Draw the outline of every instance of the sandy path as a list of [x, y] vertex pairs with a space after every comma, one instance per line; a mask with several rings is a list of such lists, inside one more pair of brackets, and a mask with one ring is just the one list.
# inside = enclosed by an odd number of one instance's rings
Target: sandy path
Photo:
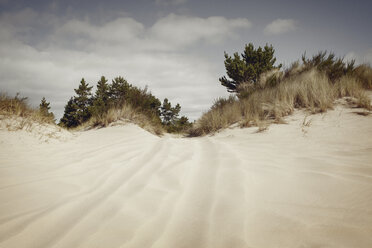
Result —
[[9, 248], [36, 247], [124, 247], [211, 247], [372, 247], [372, 117], [356, 115], [355, 110], [338, 108], [326, 114], [307, 117], [311, 122], [309, 127], [302, 125], [305, 116], [299, 112], [289, 118], [287, 125], [273, 125], [265, 133], [255, 133], [256, 128], [226, 130], [212, 137], [184, 139], [167, 136], [160, 138], [152, 135], [133, 125], [121, 126], [83, 132], [62, 142], [55, 141], [44, 143], [22, 132], [0, 131], [0, 247]]

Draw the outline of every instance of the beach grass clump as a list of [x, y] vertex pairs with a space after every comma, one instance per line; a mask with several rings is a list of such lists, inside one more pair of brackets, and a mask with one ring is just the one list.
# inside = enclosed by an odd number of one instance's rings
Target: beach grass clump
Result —
[[111, 124], [116, 123], [121, 121], [135, 124], [148, 131], [157, 135], [160, 135], [164, 133], [164, 128], [159, 120], [156, 116], [152, 117], [146, 113], [142, 112], [138, 109], [134, 108], [131, 104], [123, 104], [119, 107], [112, 107], [105, 112], [99, 115], [93, 115], [88, 121], [77, 127], [77, 129], [87, 129], [97, 127], [105, 127]]
[[[189, 136], [198, 136], [212, 133], [237, 123], [242, 127], [257, 126], [264, 131], [267, 127], [268, 123], [282, 123], [284, 117], [290, 114], [296, 109], [303, 109], [313, 114], [323, 112], [333, 108], [336, 99], [344, 97], [351, 97], [358, 107], [371, 109], [371, 105], [370, 100], [366, 94], [362, 83], [357, 77], [352, 74], [347, 74], [339, 78], [334, 82], [331, 81], [327, 72], [321, 71], [316, 68], [305, 70], [297, 70], [297, 64], [294, 68], [297, 72], [287, 72], [287, 76], [281, 76], [275, 84], [271, 84], [266, 82], [258, 82], [254, 89], [247, 87], [248, 93], [239, 92], [240, 98], [231, 97], [224, 99], [218, 99], [208, 111], [204, 113], [201, 117], [188, 132]], [[266, 80], [272, 80], [272, 77], [266, 77]]]
[[0, 93], [0, 120], [6, 119], [6, 127], [10, 130], [19, 130], [24, 128], [29, 129], [34, 123], [41, 124], [55, 124], [54, 119], [54, 115], [41, 110], [41, 108], [34, 108], [29, 105], [26, 97], [21, 97], [18, 93], [13, 97], [8, 96], [6, 93]]

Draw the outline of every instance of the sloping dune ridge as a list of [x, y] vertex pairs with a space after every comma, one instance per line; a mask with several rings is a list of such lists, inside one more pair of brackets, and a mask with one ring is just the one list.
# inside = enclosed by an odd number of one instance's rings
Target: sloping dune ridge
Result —
[[287, 124], [272, 125], [265, 132], [257, 132], [257, 128], [231, 128], [212, 136], [197, 138], [179, 138], [168, 135], [157, 137], [131, 124], [110, 127], [71, 134], [66, 133], [64, 139], [51, 139], [45, 142], [23, 131], [0, 130], [0, 248], [84, 247], [89, 248], [141, 248], [148, 247], [159, 248], [280, 247], [372, 247], [372, 116], [363, 116], [355, 113], [362, 110], [338, 107], [326, 113], [305, 117], [305, 113], [298, 111], [286, 119]]

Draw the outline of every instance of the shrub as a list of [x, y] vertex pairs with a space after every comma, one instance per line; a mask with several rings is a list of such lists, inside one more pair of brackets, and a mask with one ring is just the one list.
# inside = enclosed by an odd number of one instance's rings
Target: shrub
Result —
[[292, 113], [295, 108], [300, 108], [305, 109], [313, 113], [323, 112], [333, 107], [334, 100], [339, 97], [350, 96], [354, 98], [359, 107], [370, 109], [371, 107], [369, 98], [365, 94], [359, 81], [351, 75], [343, 76], [334, 83], [329, 80], [328, 75], [315, 69], [311, 69], [285, 77], [278, 84], [268, 87], [263, 87], [258, 90], [253, 91], [247, 97], [236, 99], [233, 97], [226, 99], [218, 99], [213, 105], [208, 112], [204, 113], [196, 122], [194, 126], [188, 131], [189, 136], [198, 136], [214, 132], [227, 127], [235, 123], [239, 123], [241, 127], [254, 126], [259, 126], [260, 130], [265, 130], [268, 122], [282, 122], [282, 118]]
[[341, 78], [335, 83], [334, 88], [335, 97], [339, 98], [344, 97], [352, 97], [356, 100], [354, 100], [358, 107], [366, 108], [367, 109], [371, 109], [370, 98], [366, 95], [361, 82], [354, 76], [353, 76], [348, 75]]
[[15, 97], [12, 98], [8, 96], [4, 93], [0, 93], [0, 114], [3, 115], [13, 115], [23, 117], [31, 116], [29, 115], [34, 111], [28, 106], [27, 101], [27, 97], [20, 97], [19, 93], [17, 93]]
[[91, 113], [92, 99], [91, 94], [92, 86], [85, 82], [84, 77], [80, 82], [78, 89], [74, 89], [76, 95], [70, 99], [65, 107], [64, 115], [60, 121], [61, 125], [70, 128], [80, 125], [86, 121], [91, 117]]
[[139, 110], [134, 108], [129, 104], [124, 104], [119, 107], [112, 107], [105, 112], [104, 114], [100, 115], [95, 115], [91, 117], [91, 119], [79, 127], [80, 128], [101, 127], [105, 127], [114, 122], [119, 121], [125, 121], [130, 122], [136, 124], [141, 127], [150, 132], [158, 135], [163, 134], [164, 130], [159, 119], [154, 116], [148, 115], [142, 112], [138, 111]]
[[282, 66], [275, 67], [274, 64], [276, 60], [274, 56], [274, 50], [272, 46], [267, 45], [263, 48], [259, 47], [256, 50], [251, 42], [250, 44], [245, 46], [245, 49], [240, 58], [239, 53], [234, 53], [233, 57], [229, 56], [225, 51], [225, 62], [224, 62], [227, 74], [230, 79], [228, 79], [224, 76], [219, 79], [222, 85], [226, 87], [229, 92], [237, 92], [240, 84], [244, 83], [255, 84], [258, 80], [260, 76], [263, 72], [269, 71], [275, 68], [279, 68]]
[[328, 51], [321, 51], [315, 55], [311, 58], [306, 58], [306, 54], [302, 55], [302, 61], [305, 69], [309, 70], [315, 68], [321, 71], [326, 73], [331, 82], [335, 82], [338, 79], [345, 75], [353, 73], [355, 60], [345, 63], [342, 58], [336, 58], [335, 53], [330, 53], [327, 55]]
[[0, 93], [0, 119], [9, 119], [14, 121], [9, 122], [9, 129], [11, 126], [11, 130], [23, 129], [25, 127], [31, 127], [34, 123], [43, 124], [54, 124], [54, 120], [51, 116], [47, 116], [42, 112], [38, 109], [33, 108], [28, 105], [26, 97], [22, 97], [17, 93], [15, 97], [10, 97], [4, 93]]
[[355, 76], [355, 78], [359, 80], [364, 88], [367, 89], [372, 89], [372, 69], [369, 65], [363, 64], [364, 65], [359, 65], [359, 66], [355, 68], [353, 75]]
[[50, 119], [50, 121], [54, 123], [54, 114], [51, 112], [49, 112], [50, 108], [50, 103], [46, 101], [45, 97], [43, 97], [39, 106], [39, 110], [40, 114], [46, 118]]

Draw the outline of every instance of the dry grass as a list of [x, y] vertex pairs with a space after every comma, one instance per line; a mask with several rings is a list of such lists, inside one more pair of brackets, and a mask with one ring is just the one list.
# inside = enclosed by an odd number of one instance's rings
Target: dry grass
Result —
[[159, 121], [159, 123], [155, 120], [149, 116], [139, 111], [128, 104], [124, 104], [121, 108], [112, 108], [107, 111], [107, 113], [98, 116], [94, 116], [90, 118], [87, 122], [76, 128], [79, 130], [82, 129], [89, 129], [95, 127], [105, 127], [120, 121], [129, 122], [133, 123], [150, 132], [154, 134], [159, 135], [163, 134], [164, 130]]
[[359, 107], [371, 110], [371, 107], [370, 100], [362, 86], [363, 85], [361, 81], [359, 81], [356, 77], [352, 76], [343, 76], [339, 81], [335, 83], [334, 87], [335, 95], [336, 98], [347, 97], [352, 97], [353, 101], [356, 105], [356, 107]]
[[[357, 103], [359, 107], [370, 109], [371, 107], [369, 98], [365, 94], [360, 82], [355, 77], [345, 76], [340, 79], [334, 84], [331, 83], [327, 75], [313, 69], [308, 71], [304, 71], [290, 76], [284, 77], [282, 81], [273, 86], [267, 87], [258, 87], [245, 98], [231, 100], [224, 104], [220, 104], [223, 100], [218, 100], [209, 111], [203, 114], [202, 116], [188, 132], [189, 136], [198, 136], [216, 132], [235, 123], [239, 123], [241, 127], [258, 126], [260, 130], [266, 130], [268, 123], [274, 122], [277, 123], [282, 123], [282, 118], [292, 113], [295, 108], [308, 110], [311, 113], [316, 113], [323, 112], [333, 107], [335, 99], [346, 96], [352, 97]], [[266, 85], [263, 81], [259, 85]]]
[[54, 124], [53, 118], [43, 115], [40, 111], [29, 106], [27, 102], [27, 98], [18, 96], [20, 95], [18, 94], [14, 97], [10, 97], [3, 93], [0, 96], [0, 120], [7, 119], [6, 124], [6, 128], [9, 130], [18, 130], [23, 129], [30, 130], [34, 123], [41, 124]]
[[355, 78], [361, 82], [362, 86], [366, 89], [372, 89], [372, 68], [369, 66], [365, 64], [361, 65], [359, 65], [359, 66], [355, 68], [354, 73]]

